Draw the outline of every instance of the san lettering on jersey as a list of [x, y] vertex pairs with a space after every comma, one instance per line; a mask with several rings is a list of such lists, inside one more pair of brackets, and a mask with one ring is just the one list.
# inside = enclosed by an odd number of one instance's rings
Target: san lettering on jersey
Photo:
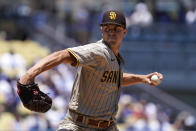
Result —
[[101, 79], [101, 82], [110, 83], [117, 83], [118, 73], [118, 71], [104, 71]]

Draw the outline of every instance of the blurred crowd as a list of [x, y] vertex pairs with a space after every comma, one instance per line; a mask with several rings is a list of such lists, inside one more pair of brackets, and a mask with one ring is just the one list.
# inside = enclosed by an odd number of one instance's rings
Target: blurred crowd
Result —
[[[72, 39], [81, 44], [85, 44], [93, 39], [93, 34], [97, 35], [99, 24], [101, 16], [103, 11], [109, 9], [119, 9], [123, 11], [126, 16], [128, 29], [131, 25], [148, 26], [155, 23], [174, 24], [179, 24], [191, 25], [196, 23], [196, 1], [194, 0], [151, 0], [147, 1], [141, 0], [130, 0], [114, 1], [117, 3], [102, 0], [94, 2], [91, 1], [83, 3], [66, 0], [57, 0], [59, 1], [50, 0], [50, 2], [44, 0], [41, 2], [37, 0], [30, 0], [30, 1], [5, 4], [0, 5], [0, 29], [5, 31], [9, 34], [7, 39], [18, 39], [20, 36], [20, 39], [25, 39], [29, 37], [30, 33], [36, 29], [43, 30], [47, 30], [46, 33], [50, 33], [53, 37], [57, 37], [57, 39], [61, 39], [64, 37]], [[120, 5], [117, 7], [112, 5]], [[18, 26], [14, 26], [15, 23]]]
[[165, 106], [161, 101], [157, 103], [153, 101], [153, 98], [150, 98], [150, 100], [143, 99], [143, 97], [141, 100], [139, 95], [131, 94], [125, 94], [121, 96], [119, 107], [119, 111], [117, 116], [117, 120], [120, 131], [177, 131], [181, 131], [196, 130], [196, 124], [195, 117], [189, 113], [185, 111], [177, 112], [173, 109], [168, 106]]
[[[43, 56], [38, 57], [33, 61], [27, 62], [28, 60], [22, 55], [18, 53], [11, 49], [10, 52], [7, 52], [0, 55], [0, 130], [4, 131], [9, 130], [13, 130], [20, 131], [24, 130], [35, 131], [43, 131], [45, 130], [52, 131], [56, 129], [60, 121], [64, 118], [67, 107], [68, 102], [71, 91], [74, 78], [74, 69], [66, 65], [62, 64], [55, 68], [47, 72], [43, 73], [36, 78], [36, 80], [40, 86], [41, 90], [48, 94], [52, 97], [53, 101], [53, 107], [48, 113], [44, 114], [39, 114], [31, 112], [25, 109], [21, 103], [17, 94], [17, 90], [16, 83], [20, 76], [25, 73], [25, 71]], [[28, 49], [29, 53], [32, 52]], [[21, 41], [22, 45], [24, 43]]]

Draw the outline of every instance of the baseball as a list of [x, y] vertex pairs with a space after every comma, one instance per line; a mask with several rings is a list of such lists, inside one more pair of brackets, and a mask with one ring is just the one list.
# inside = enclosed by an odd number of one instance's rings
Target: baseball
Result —
[[153, 75], [151, 78], [152, 81], [160, 81], [159, 77], [157, 75]]

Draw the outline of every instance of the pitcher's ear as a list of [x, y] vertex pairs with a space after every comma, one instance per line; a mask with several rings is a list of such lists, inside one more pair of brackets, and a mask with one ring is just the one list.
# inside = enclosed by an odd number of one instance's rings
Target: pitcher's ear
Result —
[[100, 28], [102, 36], [103, 36], [103, 29], [101, 25]]
[[127, 31], [127, 29], [124, 30], [124, 35], [126, 35]]

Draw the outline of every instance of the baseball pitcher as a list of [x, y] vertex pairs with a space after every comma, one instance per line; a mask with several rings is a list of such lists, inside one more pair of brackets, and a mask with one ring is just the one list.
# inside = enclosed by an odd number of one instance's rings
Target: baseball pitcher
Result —
[[52, 104], [51, 98], [39, 90], [38, 85], [34, 83], [35, 77], [41, 73], [54, 67], [62, 63], [69, 64], [78, 68], [69, 104], [69, 109], [65, 118], [59, 125], [58, 131], [117, 131], [116, 122], [115, 116], [118, 110], [118, 104], [121, 92], [122, 87], [129, 86], [134, 84], [143, 83], [148, 84], [152, 86], [157, 86], [161, 82], [154, 82], [150, 79], [153, 75], [157, 75], [160, 81], [163, 79], [163, 74], [156, 72], [145, 75], [132, 74], [123, 72], [122, 67], [124, 63], [123, 59], [119, 53], [120, 47], [122, 43], [123, 38], [127, 33], [125, 16], [120, 12], [116, 10], [111, 10], [104, 12], [100, 28], [102, 35], [102, 39], [94, 43], [87, 44], [87, 45], [70, 48], [63, 50], [55, 52], [41, 60], [26, 72], [26, 74], [19, 79], [18, 84], [18, 93], [25, 107], [33, 111], [40, 112], [45, 112], [49, 110]]

